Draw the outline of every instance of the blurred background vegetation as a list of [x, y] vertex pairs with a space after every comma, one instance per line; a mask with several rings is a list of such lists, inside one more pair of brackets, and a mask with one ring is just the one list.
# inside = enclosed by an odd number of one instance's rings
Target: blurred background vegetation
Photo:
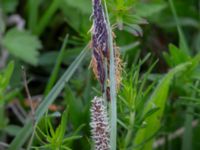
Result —
[[[94, 96], [100, 95], [100, 88], [89, 66], [91, 57], [91, 50], [87, 46], [91, 39], [90, 31], [92, 24], [92, 0], [0, 0], [0, 149], [43, 149], [76, 149], [86, 150], [90, 149], [92, 144], [89, 125], [90, 119], [90, 103]], [[117, 145], [120, 150], [136, 149], [149, 150], [153, 149], [162, 150], [200, 150], [200, 128], [199, 124], [200, 96], [200, 87], [199, 83], [200, 77], [200, 0], [107, 0], [109, 15], [115, 36], [115, 40], [120, 49], [124, 67], [122, 78], [122, 84], [118, 96], [118, 136]], [[31, 121], [31, 105], [25, 87], [22, 65], [25, 69], [29, 89], [35, 112], [32, 116], [36, 118]]]

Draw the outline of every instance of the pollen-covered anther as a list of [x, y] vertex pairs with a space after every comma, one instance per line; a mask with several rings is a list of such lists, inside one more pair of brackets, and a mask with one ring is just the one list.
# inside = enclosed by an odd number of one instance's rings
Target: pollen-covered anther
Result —
[[117, 48], [116, 44], [114, 47], [115, 51], [115, 67], [116, 81], [116, 89], [119, 90], [122, 79], [121, 73], [122, 75], [123, 66], [122, 61], [120, 57], [120, 51], [118, 46]]

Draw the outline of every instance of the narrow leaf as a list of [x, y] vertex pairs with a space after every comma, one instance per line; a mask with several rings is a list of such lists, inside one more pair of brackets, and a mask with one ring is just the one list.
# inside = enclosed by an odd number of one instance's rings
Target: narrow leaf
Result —
[[[81, 63], [87, 53], [88, 46], [86, 46], [76, 59], [74, 61], [65, 72], [63, 75], [52, 89], [39, 106], [36, 111], [36, 121], [39, 121], [47, 110], [48, 110], [49, 105], [51, 105], [54, 101], [58, 95], [64, 87], [65, 83], [69, 81], [75, 71]], [[17, 150], [21, 148], [26, 141], [27, 139], [30, 135], [33, 129], [32, 122], [29, 118], [27, 121], [27, 122], [22, 129], [22, 130], [19, 131], [19, 133], [14, 139], [10, 145], [9, 150]]]
[[[135, 141], [134, 142], [135, 146], [142, 144], [140, 145], [142, 146], [137, 149], [147, 150], [151, 150], [154, 139], [153, 137], [160, 127], [160, 123], [163, 113], [169, 90], [169, 87], [174, 75], [179, 72], [183, 70], [191, 64], [187, 62], [179, 65], [173, 69], [166, 75], [165, 75], [157, 86], [149, 100], [146, 107], [144, 111], [144, 115], [145, 114], [150, 110], [156, 106], [156, 107], [160, 109], [158, 110], [149, 117], [146, 118], [145, 121], [147, 125], [145, 128], [140, 128], [136, 135]], [[144, 143], [144, 144], [141, 143], [145, 142]]]

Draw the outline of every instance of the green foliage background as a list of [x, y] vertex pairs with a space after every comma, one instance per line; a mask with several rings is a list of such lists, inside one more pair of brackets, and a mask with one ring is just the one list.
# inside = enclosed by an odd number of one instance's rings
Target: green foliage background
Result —
[[[0, 149], [20, 150], [20, 148], [27, 149], [76, 149], [86, 150], [91, 149], [93, 145], [90, 132], [90, 103], [94, 96], [101, 96], [100, 88], [89, 66], [92, 52], [90, 46], [92, 19], [92, 0], [0, 0]], [[199, 125], [200, 93], [200, 87], [199, 83], [200, 77], [200, 0], [107, 0], [109, 19], [116, 37], [115, 40], [120, 49], [124, 67], [122, 74], [122, 83], [117, 96], [118, 127], [117, 132], [117, 149], [122, 150], [180, 150], [200, 150], [199, 137], [200, 129]], [[35, 109], [34, 122], [32, 119], [23, 80], [21, 66], [25, 67], [29, 89], [34, 103], [38, 105]], [[176, 134], [180, 129], [184, 132]]]

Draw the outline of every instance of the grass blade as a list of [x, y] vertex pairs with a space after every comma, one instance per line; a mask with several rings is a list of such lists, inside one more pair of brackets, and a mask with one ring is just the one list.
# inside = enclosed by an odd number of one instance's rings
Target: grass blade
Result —
[[64, 54], [65, 49], [68, 39], [69, 35], [68, 37], [68, 34], [67, 34], [62, 45], [59, 55], [58, 55], [56, 63], [50, 77], [49, 81], [45, 90], [45, 95], [47, 95], [53, 86], [56, 80], [60, 67]]
[[56, 11], [59, 7], [61, 0], [53, 0], [49, 7], [40, 20], [37, 26], [36, 26], [34, 31], [36, 31], [33, 33], [37, 33], [35, 34], [40, 35], [44, 30], [50, 21], [52, 17]]
[[109, 19], [107, 7], [106, 5], [106, 1], [104, 0], [105, 8], [105, 12], [108, 25], [107, 24], [108, 32], [108, 38], [110, 53], [110, 75], [109, 73], [110, 81], [110, 95], [111, 99], [110, 108], [110, 125], [111, 129], [110, 134], [110, 140], [111, 150], [116, 150], [117, 131], [117, 111], [116, 94], [116, 83], [115, 66], [114, 50], [113, 43], [112, 32]]
[[179, 45], [182, 50], [187, 54], [191, 54], [189, 52], [189, 48], [187, 43], [182, 29], [180, 25], [176, 11], [174, 5], [173, 0], [169, 0], [169, 2], [172, 12], [174, 16], [175, 21], [177, 26], [179, 37]]
[[[49, 105], [51, 105], [61, 91], [64, 87], [65, 83], [69, 81], [75, 71], [81, 63], [85, 56], [86, 56], [88, 48], [88, 44], [82, 51], [79, 55], [73, 62], [66, 71], [49, 93], [44, 99], [37, 109], [35, 113], [36, 117], [36, 121], [39, 121], [47, 110], [48, 110]], [[19, 150], [26, 141], [27, 139], [30, 135], [33, 129], [32, 121], [29, 119], [28, 118], [27, 122], [16, 137], [14, 139], [10, 145], [9, 150]]]
[[69, 67], [67, 70], [56, 84], [51, 91], [45, 98], [42, 103], [41, 103], [36, 111], [36, 116], [38, 121], [43, 115], [48, 108], [49, 105], [54, 101], [57, 96], [61, 91], [64, 87], [64, 86], [69, 80], [72, 76], [75, 71], [81, 63], [85, 56], [86, 56], [88, 47], [87, 45], [82, 52], [80, 54]]
[[39, 0], [28, 0], [28, 27], [32, 32], [35, 26], [36, 27], [38, 16], [38, 8], [40, 3]]

